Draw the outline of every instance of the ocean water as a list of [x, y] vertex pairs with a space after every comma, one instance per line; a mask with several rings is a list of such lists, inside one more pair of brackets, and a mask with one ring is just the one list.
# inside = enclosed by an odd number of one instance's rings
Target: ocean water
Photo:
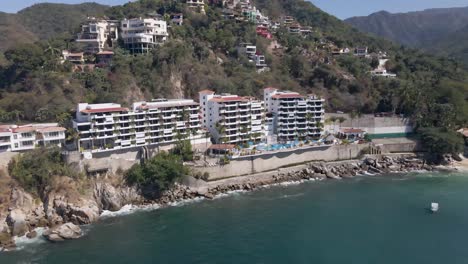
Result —
[[[111, 214], [96, 224], [86, 227], [87, 234], [79, 240], [53, 244], [38, 239], [28, 244], [21, 243], [22, 249], [14, 252], [0, 253], [0, 263], [215, 263], [317, 263], [321, 264], [356, 263], [409, 263], [413, 264], [444, 263], [468, 263], [468, 175], [456, 174], [436, 174], [420, 173], [407, 175], [367, 176], [338, 181], [307, 182], [299, 185], [276, 186], [249, 193], [236, 193], [211, 200], [200, 200], [168, 208], [140, 211], [119, 216]], [[440, 212], [431, 215], [427, 209], [432, 201], [440, 202]]]

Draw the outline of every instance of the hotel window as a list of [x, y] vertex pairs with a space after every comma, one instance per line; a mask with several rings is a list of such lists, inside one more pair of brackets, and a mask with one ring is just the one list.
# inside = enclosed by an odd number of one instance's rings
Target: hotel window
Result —
[[23, 141], [23, 146], [30, 146], [34, 145], [34, 142], [32, 141], [25, 141], [24, 143]]
[[32, 137], [32, 133], [23, 133], [20, 135], [24, 138], [28, 137]]
[[59, 132], [51, 132], [47, 135], [50, 137], [58, 137], [59, 136]]

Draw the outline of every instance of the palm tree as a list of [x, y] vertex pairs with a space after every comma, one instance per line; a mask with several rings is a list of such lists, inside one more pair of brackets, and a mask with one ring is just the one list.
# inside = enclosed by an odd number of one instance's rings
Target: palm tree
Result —
[[67, 138], [66, 136], [66, 141], [69, 142], [71, 141], [76, 144], [77, 150], [80, 150], [80, 147], [79, 142], [80, 136], [78, 132], [78, 131], [73, 128], [68, 128], [66, 132]]
[[20, 119], [24, 118], [24, 113], [22, 111], [16, 110], [12, 110], [14, 111], [10, 112], [10, 119], [16, 118], [16, 122], [19, 122]]
[[342, 123], [346, 121], [346, 118], [344, 117], [338, 117], [337, 119], [338, 123], [339, 121], [340, 127], [341, 128]]
[[225, 126], [221, 125], [218, 121], [215, 125], [216, 130], [217, 130], [220, 137], [224, 136], [226, 130]]
[[44, 53], [49, 54], [53, 57], [56, 57], [59, 53], [60, 55], [60, 49], [59, 49], [55, 47], [48, 41], [47, 40], [46, 46], [47, 44], [46, 50], [45, 48]]
[[56, 70], [58, 60], [60, 52], [61, 52], [60, 49], [59, 49], [55, 47], [48, 41], [46, 45], [47, 45], [46, 50], [45, 48], [44, 53], [48, 54], [51, 58], [50, 62], [52, 62], [52, 70]]
[[335, 132], [335, 122], [337, 121], [337, 117], [333, 116], [331, 117], [326, 120], [325, 121], [326, 124], [333, 124], [333, 132]]

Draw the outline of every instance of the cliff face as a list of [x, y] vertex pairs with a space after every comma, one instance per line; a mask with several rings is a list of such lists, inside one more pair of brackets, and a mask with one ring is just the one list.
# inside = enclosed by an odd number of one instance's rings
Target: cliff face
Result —
[[[111, 182], [112, 179], [94, 180], [83, 183], [78, 183], [67, 177], [61, 177], [54, 182], [54, 186], [50, 187], [47, 193], [41, 194], [41, 198], [37, 198], [30, 194], [20, 187], [11, 187], [8, 201], [5, 201], [5, 205], [0, 213], [0, 247], [6, 248], [13, 247], [11, 239], [14, 236], [20, 236], [27, 235], [32, 237], [36, 235], [32, 230], [38, 227], [57, 227], [58, 231], [69, 232], [60, 225], [70, 223], [77, 225], [89, 224], [98, 220], [100, 214], [105, 210], [115, 211], [127, 204], [139, 204], [143, 202], [143, 199], [135, 188], [124, 186], [114, 186]], [[2, 188], [8, 189], [9, 186], [2, 186]]]

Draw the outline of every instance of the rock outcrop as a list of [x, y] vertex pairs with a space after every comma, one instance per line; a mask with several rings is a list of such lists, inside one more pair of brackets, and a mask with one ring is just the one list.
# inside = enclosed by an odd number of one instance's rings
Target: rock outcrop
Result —
[[123, 186], [118, 188], [116, 188], [110, 184], [105, 182], [95, 183], [94, 193], [94, 197], [100, 210], [116, 211], [123, 207], [124, 205], [129, 204], [137, 204], [143, 202], [143, 200], [137, 189], [134, 187]]
[[80, 237], [82, 232], [78, 225], [89, 224], [97, 221], [103, 210], [117, 211], [127, 204], [141, 205], [155, 203], [161, 206], [169, 205], [175, 202], [201, 197], [211, 199], [220, 194], [232, 191], [251, 191], [266, 185], [276, 184], [285, 182], [309, 180], [339, 179], [352, 178], [359, 174], [371, 174], [395, 172], [407, 172], [417, 170], [433, 170], [437, 167], [426, 164], [423, 160], [413, 157], [371, 156], [359, 161], [347, 161], [327, 163], [319, 162], [313, 162], [295, 170], [291, 168], [280, 170], [276, 173], [263, 176], [260, 180], [256, 177], [247, 177], [242, 181], [238, 181], [234, 178], [226, 181], [221, 181], [214, 184], [209, 184], [191, 179], [177, 183], [169, 190], [162, 193], [158, 199], [149, 201], [144, 199], [136, 188], [125, 186], [115, 186], [105, 181], [99, 181], [92, 184], [92, 189], [86, 189], [83, 194], [72, 188], [73, 182], [64, 180], [68, 188], [57, 188], [44, 196], [44, 203], [33, 197], [20, 188], [12, 188], [8, 214], [0, 219], [0, 248], [13, 248], [11, 237], [26, 235], [33, 238], [36, 234], [32, 229], [43, 226], [51, 228], [44, 235], [49, 241], [61, 241]]
[[58, 242], [66, 240], [75, 239], [80, 238], [82, 235], [82, 231], [80, 227], [72, 223], [66, 223], [61, 225], [54, 228], [48, 230], [43, 233], [43, 236], [48, 240], [52, 242]]
[[75, 198], [71, 199], [67, 196], [62, 194], [56, 193], [50, 193], [47, 199], [48, 201], [46, 209], [47, 218], [48, 218], [50, 227], [58, 224], [70, 222], [79, 225], [89, 224], [95, 222], [99, 217], [100, 211], [98, 205], [94, 199], [88, 199], [84, 197]]
[[42, 204], [36, 205], [34, 200], [31, 195], [20, 188], [13, 188], [11, 192], [10, 205], [8, 210], [8, 214], [6, 218], [6, 222], [10, 228], [11, 234], [13, 236], [20, 236], [24, 235], [29, 231], [31, 227], [37, 226], [40, 221], [39, 218], [44, 215], [40, 213]]

